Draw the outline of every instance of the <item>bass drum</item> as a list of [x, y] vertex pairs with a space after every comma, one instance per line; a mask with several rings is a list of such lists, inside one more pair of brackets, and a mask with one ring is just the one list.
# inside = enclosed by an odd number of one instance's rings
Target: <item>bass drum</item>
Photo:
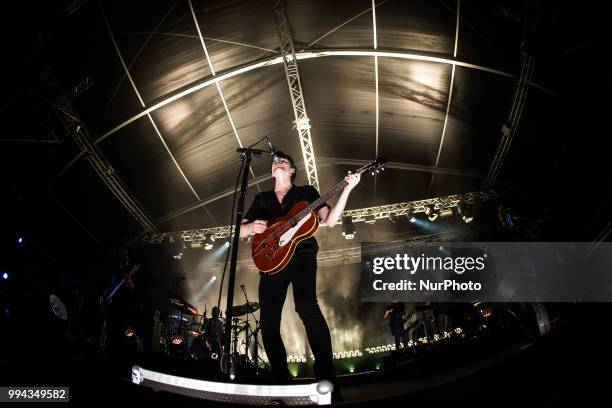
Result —
[[211, 354], [210, 348], [208, 346], [204, 335], [201, 335], [194, 338], [191, 344], [190, 355], [191, 359], [196, 360], [200, 360], [209, 358]]

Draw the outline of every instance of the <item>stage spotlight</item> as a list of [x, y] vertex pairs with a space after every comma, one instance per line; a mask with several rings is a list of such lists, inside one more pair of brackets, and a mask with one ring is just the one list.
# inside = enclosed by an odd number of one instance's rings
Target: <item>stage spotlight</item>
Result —
[[426, 207], [425, 213], [428, 217], [429, 221], [433, 222], [434, 221], [440, 216], [440, 211], [435, 209], [435, 206], [432, 204]]
[[295, 122], [298, 130], [306, 130], [311, 128], [311, 126], [309, 123], [309, 118], [304, 116]]
[[135, 333], [134, 330], [131, 326], [128, 326], [125, 331], [124, 334], [126, 337], [130, 337], [134, 336]]
[[4, 280], [8, 280], [9, 276], [8, 272], [4, 272], [2, 275], [2, 279]]
[[225, 244], [226, 247], [229, 247], [230, 246], [230, 242], [228, 241], [226, 241]]
[[202, 248], [203, 246], [202, 242], [200, 241], [193, 241], [195, 242], [191, 242], [190, 247], [193, 249]]
[[26, 243], [26, 241], [25, 237], [21, 236], [18, 236], [16, 240], [17, 247], [24, 247]]
[[412, 223], [416, 222], [416, 218], [414, 216], [414, 210], [410, 208], [406, 214], [406, 218]]
[[207, 250], [211, 250], [213, 248], [213, 244], [211, 243], [207, 243], [204, 245], [204, 249]]
[[482, 317], [486, 318], [490, 317], [493, 313], [493, 309], [490, 307], [488, 306], [483, 308], [478, 312], [480, 313]]
[[348, 216], [350, 217], [343, 217], [342, 220], [342, 235], [348, 240], [353, 239], [355, 234], [355, 231], [352, 219], [352, 217]]
[[215, 239], [214, 235], [211, 234], [210, 237], [211, 242], [215, 242], [216, 241], [216, 237]]
[[468, 203], [462, 202], [458, 207], [458, 213], [466, 224], [471, 223], [474, 219], [474, 206]]
[[449, 208], [445, 209], [441, 209], [439, 212], [440, 219], [441, 218], [449, 217], [453, 215], [453, 210]]

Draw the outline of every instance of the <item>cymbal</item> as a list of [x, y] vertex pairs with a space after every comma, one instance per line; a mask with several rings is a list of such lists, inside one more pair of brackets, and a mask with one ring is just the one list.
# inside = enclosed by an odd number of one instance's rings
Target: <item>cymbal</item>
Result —
[[180, 320], [184, 322], [188, 321], [188, 318], [183, 316], [174, 314], [171, 314], [169, 315], [170, 319], [175, 320]]
[[252, 313], [258, 310], [260, 306], [258, 302], [249, 302], [242, 305], [232, 307], [232, 315], [235, 316], [240, 316], [245, 315], [248, 313]]
[[233, 324], [231, 325], [231, 329], [237, 331], [235, 332], [239, 333], [247, 329], [247, 327], [250, 327], [250, 325], [248, 322], [244, 321], [242, 322], [238, 322], [237, 324]]
[[67, 320], [68, 318], [68, 314], [67, 309], [64, 304], [62, 300], [57, 296], [53, 294], [51, 294], [49, 299], [52, 310], [57, 317], [62, 320]]
[[183, 312], [192, 315], [197, 315], [198, 311], [195, 307], [189, 304], [186, 304], [183, 309]]
[[168, 297], [168, 302], [175, 305], [180, 306], [184, 306], [187, 302], [183, 299], [177, 295], [171, 294], [169, 294]]
[[168, 303], [169, 303], [176, 306], [176, 307], [184, 309], [184, 312], [190, 311], [190, 314], [197, 315], [198, 311], [196, 307], [187, 302], [186, 300], [179, 296], [175, 294], [169, 293], [168, 296]]
[[183, 314], [186, 314], [196, 316], [198, 315], [198, 310], [192, 305], [186, 302], [183, 304], [174, 304], [174, 309]]

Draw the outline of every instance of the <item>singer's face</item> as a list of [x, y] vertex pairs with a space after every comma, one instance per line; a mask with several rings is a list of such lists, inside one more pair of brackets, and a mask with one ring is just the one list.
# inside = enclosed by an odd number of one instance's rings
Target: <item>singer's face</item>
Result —
[[287, 159], [281, 158], [279, 163], [276, 163], [272, 162], [272, 166], [271, 170], [273, 175], [274, 175], [278, 172], [283, 172], [289, 175], [291, 175], [291, 167], [290, 163]]

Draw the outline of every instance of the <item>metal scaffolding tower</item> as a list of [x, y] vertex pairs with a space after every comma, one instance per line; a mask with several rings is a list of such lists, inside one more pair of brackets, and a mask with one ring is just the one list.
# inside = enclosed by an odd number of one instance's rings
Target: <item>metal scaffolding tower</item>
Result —
[[310, 129], [310, 121], [308, 117], [302, 91], [296, 55], [292, 39], [291, 32], [283, 0], [278, 0], [274, 5], [273, 10], [278, 30], [281, 47], [280, 48], [282, 55], [295, 118], [295, 125], [297, 129], [302, 150], [305, 168], [309, 184], [319, 190], [319, 184], [314, 151]]

